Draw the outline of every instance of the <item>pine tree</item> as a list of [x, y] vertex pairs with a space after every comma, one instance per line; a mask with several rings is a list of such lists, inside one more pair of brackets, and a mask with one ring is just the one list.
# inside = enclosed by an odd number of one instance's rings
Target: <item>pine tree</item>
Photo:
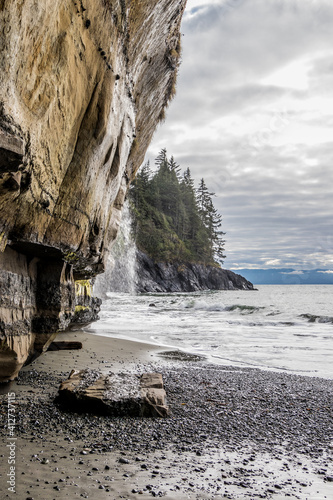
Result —
[[184, 221], [183, 234], [183, 238], [190, 240], [194, 240], [194, 236], [200, 225], [200, 221], [198, 213], [198, 209], [196, 199], [196, 193], [193, 179], [189, 168], [187, 168], [183, 175], [183, 178], [181, 182], [181, 188], [183, 201], [185, 208], [186, 213], [186, 217]]
[[182, 261], [199, 262], [213, 264], [217, 261], [221, 262], [224, 257], [224, 234], [221, 230], [222, 218], [214, 206], [212, 199], [215, 193], [210, 193], [203, 178], [197, 190], [188, 167], [181, 177], [179, 166], [173, 157], [168, 159], [166, 149], [162, 149], [155, 160], [156, 172], [152, 172], [148, 163], [143, 166], [132, 186], [130, 194], [133, 205], [135, 234], [138, 247], [145, 251], [157, 261]]
[[175, 161], [173, 156], [172, 155], [169, 161], [169, 166], [171, 171], [175, 172], [178, 180], [180, 180], [181, 176], [181, 168], [177, 162]]
[[166, 148], [163, 148], [158, 155], [155, 160], [155, 164], [158, 170], [164, 167], [167, 167], [168, 165], [167, 152]]
[[197, 202], [199, 209], [199, 214], [202, 222], [206, 228], [210, 246], [208, 254], [209, 258], [217, 257], [221, 262], [225, 258], [224, 251], [224, 245], [225, 241], [223, 237], [225, 233], [219, 230], [222, 224], [222, 217], [215, 208], [212, 199], [215, 194], [208, 191], [208, 189], [203, 178], [202, 177], [197, 190]]

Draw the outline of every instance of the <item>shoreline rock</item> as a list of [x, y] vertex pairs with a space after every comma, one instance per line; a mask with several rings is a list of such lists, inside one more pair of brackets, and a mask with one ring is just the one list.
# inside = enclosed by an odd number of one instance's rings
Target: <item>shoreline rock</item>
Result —
[[193, 292], [207, 290], [255, 290], [254, 285], [241, 276], [231, 271], [208, 265], [176, 262], [174, 263], [156, 263], [146, 254], [138, 250], [137, 253], [137, 281], [136, 286], [137, 292], [145, 293], [154, 292]]
[[163, 385], [162, 375], [158, 373], [145, 373], [139, 376], [129, 373], [112, 373], [103, 374], [98, 370], [87, 369], [83, 370], [72, 370], [67, 380], [61, 383], [55, 402], [60, 405], [62, 409], [100, 415], [136, 417], [166, 417], [169, 411], [166, 405], [166, 394]]

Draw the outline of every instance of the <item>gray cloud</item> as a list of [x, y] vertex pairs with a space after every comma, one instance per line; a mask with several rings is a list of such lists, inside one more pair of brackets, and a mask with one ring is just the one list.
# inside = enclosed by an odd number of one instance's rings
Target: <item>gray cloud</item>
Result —
[[[332, 94], [333, 74], [331, 42], [331, 29], [333, 18], [333, 5], [325, 0], [271, 0], [235, 0], [196, 3], [193, 10], [190, 0], [183, 24], [183, 63], [181, 67], [177, 96], [170, 107], [166, 122], [158, 131], [148, 152], [147, 159], [153, 160], [160, 149], [165, 146], [185, 170], [189, 166], [196, 181], [204, 177], [209, 188], [216, 193], [215, 204], [223, 216], [226, 239], [227, 267], [269, 267], [268, 262], [276, 262], [278, 267], [303, 266], [303, 268], [333, 267], [333, 236], [331, 190], [333, 183], [333, 150], [332, 146], [333, 106]], [[274, 80], [272, 76], [289, 64], [295, 64], [295, 81], [291, 76]]]

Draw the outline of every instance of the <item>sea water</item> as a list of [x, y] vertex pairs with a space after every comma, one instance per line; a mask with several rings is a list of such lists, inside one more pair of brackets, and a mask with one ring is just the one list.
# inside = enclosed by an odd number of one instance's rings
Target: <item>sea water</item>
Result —
[[258, 287], [258, 291], [210, 291], [197, 293], [175, 294], [138, 294], [108, 292], [103, 304], [99, 321], [90, 326], [90, 332], [100, 335], [139, 341], [170, 347], [206, 357], [208, 361], [228, 365], [255, 367], [268, 370], [284, 371], [297, 374], [333, 379], [333, 285], [266, 285]]

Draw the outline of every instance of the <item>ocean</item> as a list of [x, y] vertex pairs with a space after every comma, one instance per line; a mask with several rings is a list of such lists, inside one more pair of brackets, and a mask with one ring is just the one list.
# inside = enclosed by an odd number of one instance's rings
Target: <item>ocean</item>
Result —
[[226, 365], [253, 367], [262, 369], [289, 372], [295, 374], [333, 379], [333, 287], [329, 285], [259, 285], [257, 291], [211, 291], [181, 294], [138, 294], [108, 292], [100, 314], [100, 320], [91, 325], [88, 330], [93, 334], [144, 342], [173, 348], [204, 357], [210, 362]]

